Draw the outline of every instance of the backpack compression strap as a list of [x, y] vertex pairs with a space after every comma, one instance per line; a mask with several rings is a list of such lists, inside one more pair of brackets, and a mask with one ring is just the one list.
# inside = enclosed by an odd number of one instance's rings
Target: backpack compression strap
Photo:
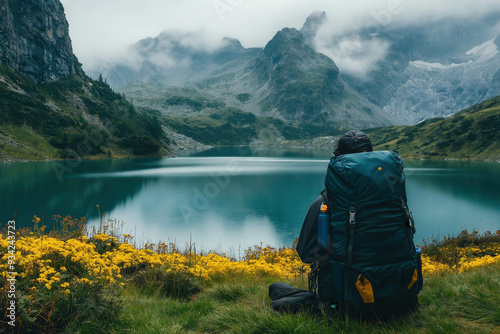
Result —
[[[348, 235], [347, 261], [347, 266], [349, 269], [352, 265], [352, 254], [354, 242], [355, 224], [355, 218], [356, 210], [355, 203], [351, 203], [349, 211]], [[343, 287], [344, 289], [343, 293], [344, 303], [347, 304], [348, 288], [348, 284], [343, 283]], [[348, 282], [348, 271], [344, 269], [344, 282]]]
[[311, 271], [309, 275], [308, 276], [308, 287], [309, 291], [316, 293], [317, 293], [317, 281], [319, 269], [319, 263], [317, 260], [312, 264], [311, 265]]
[[409, 210], [407, 205], [405, 203], [403, 198], [400, 198], [402, 207], [408, 219], [408, 223], [412, 229], [414, 235], [416, 232], [415, 224], [414, 219], [412, 214]]

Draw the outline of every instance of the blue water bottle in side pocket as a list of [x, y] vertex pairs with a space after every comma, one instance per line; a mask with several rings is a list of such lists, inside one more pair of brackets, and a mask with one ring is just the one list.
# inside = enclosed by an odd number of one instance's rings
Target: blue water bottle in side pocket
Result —
[[422, 265], [421, 254], [421, 250], [419, 247], [415, 247], [416, 254], [417, 258], [417, 264], [418, 282], [418, 292], [422, 289], [423, 285]]
[[322, 204], [318, 218], [318, 244], [322, 247], [326, 249], [328, 247], [330, 230], [329, 219], [328, 208], [326, 204]]

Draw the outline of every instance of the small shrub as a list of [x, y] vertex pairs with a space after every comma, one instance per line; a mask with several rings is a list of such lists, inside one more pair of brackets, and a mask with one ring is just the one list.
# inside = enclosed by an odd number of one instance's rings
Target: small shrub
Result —
[[435, 237], [428, 241], [424, 240], [421, 248], [423, 253], [433, 261], [444, 264], [452, 268], [458, 268], [467, 260], [471, 261], [475, 259], [486, 257], [494, 257], [500, 255], [500, 231], [493, 233], [488, 231], [481, 235], [476, 231], [469, 233], [466, 229], [455, 236], [444, 237], [442, 241]]
[[116, 238], [111, 236], [109, 236], [103, 233], [99, 234], [95, 235], [88, 241], [96, 246], [95, 250], [101, 255], [107, 252], [111, 252], [117, 249], [120, 244]]
[[[17, 310], [15, 324], [19, 333], [59, 333], [66, 329], [71, 328], [79, 329], [80, 332], [97, 333], [108, 333], [113, 323], [110, 319], [117, 319], [122, 309], [122, 302], [115, 289], [93, 280], [92, 284], [87, 283], [69, 284], [67, 288], [58, 288], [54, 286], [49, 291], [43, 284], [30, 284], [30, 289], [19, 281], [19, 287], [16, 292]], [[0, 288], [0, 305], [6, 306], [8, 302], [5, 283]], [[80, 331], [86, 327], [89, 331]]]
[[119, 146], [126, 149], [131, 148], [134, 155], [140, 155], [153, 154], [158, 152], [161, 147], [159, 143], [156, 140], [146, 136], [134, 136], [128, 137], [120, 140], [118, 143]]
[[250, 94], [246, 93], [240, 93], [242, 94], [238, 94], [236, 97], [239, 101], [244, 103], [248, 101], [249, 101], [249, 100], [251, 96]]
[[158, 267], [156, 268], [150, 268], [140, 271], [132, 277], [131, 282], [145, 293], [156, 294], [166, 297], [170, 297], [180, 299], [186, 299], [200, 292], [203, 286], [203, 280], [185, 271], [177, 271], [164, 267]]

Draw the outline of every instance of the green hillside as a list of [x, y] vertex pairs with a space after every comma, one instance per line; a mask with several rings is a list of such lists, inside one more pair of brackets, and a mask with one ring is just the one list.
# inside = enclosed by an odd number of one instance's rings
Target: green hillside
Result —
[[154, 116], [139, 112], [121, 95], [113, 91], [105, 81], [92, 79], [83, 74], [72, 74], [61, 80], [42, 84], [38, 84], [0, 63], [0, 160], [10, 160], [25, 159], [32, 160], [146, 156], [164, 155], [170, 141], [164, 135], [158, 119]]
[[396, 150], [403, 156], [407, 158], [467, 159], [476, 160], [500, 160], [500, 96], [497, 96], [462, 111], [450, 117], [430, 119], [413, 126], [397, 126], [382, 128], [367, 129], [365, 133], [369, 134], [376, 149], [385, 149]]
[[[290, 123], [277, 118], [257, 116], [252, 113], [243, 111], [241, 109], [233, 107], [224, 107], [213, 111], [205, 115], [193, 116], [161, 116], [164, 125], [203, 144], [217, 146], [246, 145], [254, 144], [267, 146], [276, 144], [284, 141], [311, 138], [327, 135], [339, 135], [344, 130], [328, 125], [320, 126], [305, 122], [299, 123]], [[160, 111], [155, 113], [160, 116]]]

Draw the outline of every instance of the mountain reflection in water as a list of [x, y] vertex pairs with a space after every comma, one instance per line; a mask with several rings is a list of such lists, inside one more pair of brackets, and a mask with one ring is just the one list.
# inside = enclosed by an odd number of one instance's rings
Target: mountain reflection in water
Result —
[[[96, 205], [100, 206], [101, 213], [107, 212], [106, 219], [111, 218], [123, 225], [123, 233], [136, 235], [136, 242], [174, 242], [182, 248], [191, 241], [196, 244], [197, 250], [227, 252], [234, 256], [242, 256], [245, 248], [258, 244], [275, 246], [290, 245], [298, 237], [303, 220], [310, 204], [321, 192], [329, 159], [328, 152], [269, 150], [232, 149], [226, 148], [214, 150], [191, 156], [150, 160], [120, 160], [84, 161], [60, 182], [54, 172], [52, 162], [7, 164], [0, 166], [0, 187], [2, 204], [0, 214], [2, 226], [17, 212], [16, 220], [18, 228], [32, 226], [33, 216], [43, 217], [48, 228], [52, 228], [51, 215], [70, 215], [75, 218], [85, 216], [91, 225], [99, 225], [99, 218]], [[500, 182], [499, 178], [500, 164], [492, 163], [445, 161], [405, 161], [409, 206], [415, 217], [417, 228], [416, 243], [431, 236], [455, 234], [462, 230], [495, 231], [500, 229]]]

